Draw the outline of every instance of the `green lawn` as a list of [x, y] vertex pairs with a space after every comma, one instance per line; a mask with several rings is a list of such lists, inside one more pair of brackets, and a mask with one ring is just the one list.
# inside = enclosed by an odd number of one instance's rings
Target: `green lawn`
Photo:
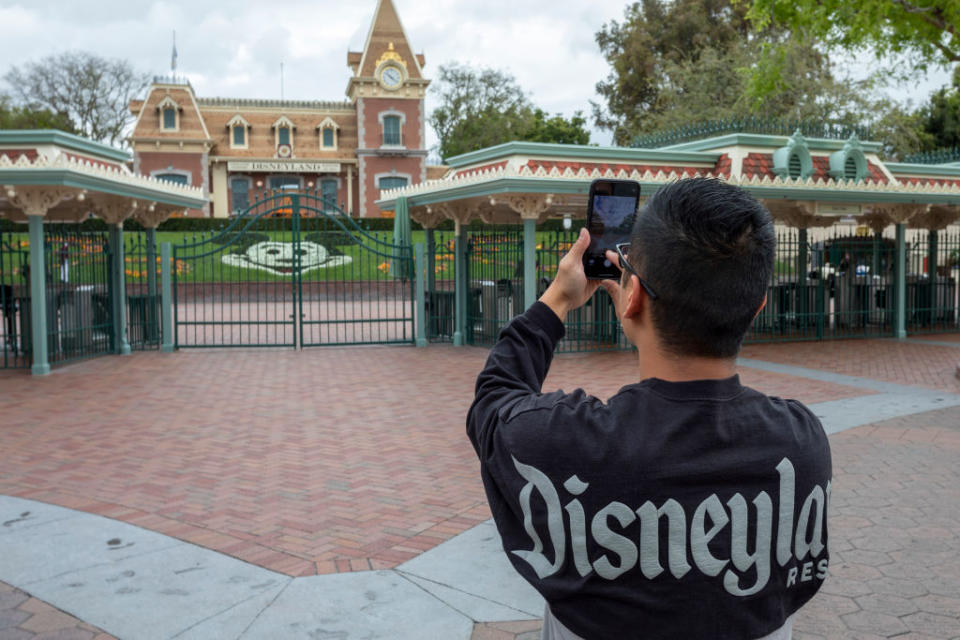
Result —
[[[269, 248], [281, 256], [292, 239], [292, 231], [250, 231], [237, 235], [183, 232], [157, 232], [156, 272], [160, 276], [160, 246], [167, 241], [176, 247], [177, 282], [265, 282], [290, 281], [290, 274], [276, 274], [245, 265], [250, 257], [264, 257], [255, 246], [262, 242], [277, 242], [281, 246]], [[302, 274], [303, 281], [356, 281], [391, 280], [392, 232], [370, 232], [369, 236], [351, 236], [341, 231], [303, 229], [300, 240], [324, 247], [328, 259], [325, 267], [308, 270]], [[471, 256], [470, 273], [472, 278], [491, 280], [517, 277], [522, 249], [515, 240], [487, 242]], [[106, 258], [103, 248], [107, 233], [70, 237], [70, 281], [76, 285], [104, 281]], [[28, 233], [3, 235], [4, 246], [0, 250], [0, 283], [25, 284], [23, 265], [27, 264], [29, 247]], [[148, 278], [146, 233], [128, 232], [124, 236], [127, 283], [146, 282]], [[537, 232], [538, 248], [546, 246], [538, 255], [540, 275], [551, 275], [567, 245], [556, 246], [556, 235], [549, 232]], [[453, 279], [452, 233], [437, 233], [435, 248], [435, 275], [438, 280]], [[313, 259], [319, 262], [324, 251], [303, 244], [301, 249], [311, 249], [314, 253], [304, 258], [305, 267]], [[411, 238], [414, 244], [426, 242], [426, 231], [414, 231]], [[58, 268], [59, 258], [53, 257], [53, 267]]]

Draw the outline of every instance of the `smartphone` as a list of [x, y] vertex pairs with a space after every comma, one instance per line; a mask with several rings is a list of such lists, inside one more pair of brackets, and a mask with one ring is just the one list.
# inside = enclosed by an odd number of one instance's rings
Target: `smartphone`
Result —
[[636, 216], [640, 195], [640, 186], [638, 182], [625, 180], [598, 179], [591, 183], [588, 198], [587, 219], [587, 228], [590, 235], [590, 244], [583, 257], [583, 267], [588, 279], [620, 279], [620, 271], [617, 265], [612, 263], [605, 255], [607, 250], [614, 250], [617, 244], [629, 241]]

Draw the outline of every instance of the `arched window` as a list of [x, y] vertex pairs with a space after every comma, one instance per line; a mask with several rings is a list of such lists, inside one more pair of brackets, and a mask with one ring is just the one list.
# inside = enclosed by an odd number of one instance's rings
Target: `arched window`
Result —
[[380, 178], [379, 177], [378, 188], [382, 190], [401, 188], [407, 186], [409, 181], [407, 177], [393, 176], [385, 176]]
[[153, 176], [157, 179], [184, 185], [188, 184], [188, 176], [180, 173], [160, 173]]
[[170, 95], [166, 95], [157, 105], [157, 109], [160, 117], [160, 128], [164, 131], [175, 131], [179, 130], [179, 126], [180, 106]]
[[383, 117], [383, 146], [399, 146], [402, 144], [401, 133], [401, 121], [399, 116], [393, 115], [388, 115]]

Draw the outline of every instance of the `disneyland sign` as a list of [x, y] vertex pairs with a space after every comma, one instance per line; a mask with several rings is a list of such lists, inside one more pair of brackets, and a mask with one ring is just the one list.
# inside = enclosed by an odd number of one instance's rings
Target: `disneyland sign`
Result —
[[340, 173], [340, 163], [291, 161], [231, 161], [227, 163], [229, 171], [234, 172], [292, 173]]

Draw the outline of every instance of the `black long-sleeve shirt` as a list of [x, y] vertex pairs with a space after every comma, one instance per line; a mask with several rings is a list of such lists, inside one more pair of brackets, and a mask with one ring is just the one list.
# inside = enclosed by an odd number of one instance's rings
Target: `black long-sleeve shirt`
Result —
[[827, 510], [831, 486], [831, 461], [828, 440], [818, 419], [801, 403], [768, 396], [741, 385], [737, 376], [721, 380], [670, 382], [654, 378], [626, 386], [605, 402], [582, 391], [541, 393], [555, 347], [565, 332], [561, 321], [545, 304], [538, 302], [504, 328], [476, 382], [476, 395], [467, 417], [467, 432], [479, 457], [486, 494], [507, 555], [518, 572], [546, 598], [555, 617], [577, 635], [590, 639], [755, 639], [772, 632], [816, 593], [828, 571]]

